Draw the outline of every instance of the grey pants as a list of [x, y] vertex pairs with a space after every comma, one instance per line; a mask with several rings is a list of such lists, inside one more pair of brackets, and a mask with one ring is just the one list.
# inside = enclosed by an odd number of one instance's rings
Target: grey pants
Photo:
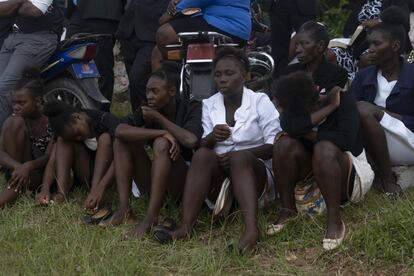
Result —
[[55, 51], [58, 42], [57, 35], [49, 32], [37, 32], [32, 34], [14, 33], [10, 34], [4, 42], [0, 52], [0, 130], [1, 130], [3, 123], [12, 112], [11, 99], [12, 92], [16, 84], [21, 78], [23, 69], [26, 67], [40, 67], [45, 64], [48, 59]]

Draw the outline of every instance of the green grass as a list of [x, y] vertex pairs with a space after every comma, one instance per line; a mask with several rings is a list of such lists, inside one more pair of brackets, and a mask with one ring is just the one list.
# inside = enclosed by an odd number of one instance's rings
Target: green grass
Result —
[[[264, 233], [265, 225], [275, 219], [278, 210], [277, 206], [260, 214], [260, 227], [263, 232], [256, 253], [242, 257], [232, 254], [227, 254], [225, 249], [228, 244], [237, 240], [242, 228], [241, 218], [238, 212], [231, 215], [222, 223], [213, 225], [208, 213], [203, 211], [191, 239], [164, 246], [160, 245], [149, 235], [142, 240], [124, 240], [124, 234], [132, 225], [103, 229], [98, 226], [85, 226], [81, 221], [83, 214], [82, 203], [86, 196], [86, 190], [78, 189], [73, 192], [69, 203], [42, 208], [33, 206], [33, 195], [29, 193], [24, 194], [15, 205], [0, 211], [0, 275], [46, 274], [59, 275], [83, 274], [88, 275], [195, 275], [249, 274], [264, 275], [347, 273], [355, 273], [414, 274], [414, 221], [412, 217], [414, 213], [414, 191], [408, 191], [404, 197], [396, 202], [387, 201], [378, 193], [371, 191], [365, 201], [357, 205], [347, 206], [344, 210], [344, 217], [348, 231], [346, 240], [341, 248], [329, 253], [322, 251], [321, 242], [324, 232], [325, 220], [324, 216], [313, 218], [304, 217], [291, 222], [286, 229], [276, 236], [268, 238]], [[169, 200], [162, 210], [162, 218], [169, 217], [179, 220], [179, 209]], [[147, 201], [146, 197], [134, 201], [133, 208], [139, 220], [143, 217]], [[115, 202], [116, 194], [111, 192], [107, 197], [106, 202]]]
[[[34, 206], [33, 194], [25, 193], [15, 204], [0, 211], [0, 275], [75, 275], [242, 275], [246, 274], [263, 275], [278, 275], [365, 274], [414, 275], [414, 190], [408, 190], [402, 199], [392, 202], [385, 199], [376, 190], [370, 191], [366, 199], [359, 204], [346, 206], [343, 213], [347, 228], [347, 236], [343, 246], [331, 252], [324, 252], [321, 245], [326, 221], [324, 216], [313, 218], [305, 217], [291, 222], [284, 231], [270, 238], [264, 234], [267, 224], [275, 219], [278, 212], [277, 205], [260, 214], [259, 223], [262, 234], [256, 252], [248, 256], [237, 256], [226, 252], [227, 245], [237, 241], [243, 227], [239, 212], [232, 214], [222, 223], [213, 225], [209, 214], [204, 210], [200, 216], [194, 233], [191, 239], [163, 246], [158, 244], [150, 235], [141, 240], [125, 240], [124, 235], [131, 225], [103, 229], [98, 226], [87, 226], [82, 224], [81, 220], [84, 214], [82, 204], [86, 196], [86, 189], [76, 189], [71, 195], [69, 202], [62, 205], [55, 205], [45, 208]], [[179, 208], [170, 201], [162, 209], [161, 220], [167, 216], [179, 220]], [[133, 210], [139, 220], [143, 218], [148, 200], [144, 198], [133, 201]], [[114, 188], [106, 195], [106, 202], [116, 208], [117, 195]], [[124, 102], [113, 109], [118, 114], [126, 114], [130, 106]], [[0, 177], [0, 188], [4, 189], [4, 179]]]

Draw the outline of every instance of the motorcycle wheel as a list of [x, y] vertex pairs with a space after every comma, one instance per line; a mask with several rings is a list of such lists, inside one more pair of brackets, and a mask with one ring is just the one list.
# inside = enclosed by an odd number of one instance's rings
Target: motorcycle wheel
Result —
[[67, 78], [58, 78], [46, 83], [45, 88], [45, 93], [43, 97], [44, 101], [47, 102], [55, 100], [58, 100], [71, 105], [77, 108], [82, 109], [97, 109], [97, 106], [92, 102], [81, 88], [77, 84], [74, 80]]

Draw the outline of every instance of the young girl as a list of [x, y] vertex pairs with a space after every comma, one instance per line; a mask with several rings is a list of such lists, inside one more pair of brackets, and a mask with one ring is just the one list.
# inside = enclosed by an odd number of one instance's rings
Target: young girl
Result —
[[[87, 210], [97, 210], [105, 190], [112, 182], [114, 178], [114, 172], [112, 142], [112, 138], [114, 135], [115, 129], [119, 122], [117, 118], [109, 113], [96, 110], [79, 110], [71, 106], [61, 102], [50, 102], [44, 106], [44, 113], [49, 119], [50, 124], [55, 133], [58, 137], [51, 157], [48, 163], [43, 180], [42, 188], [37, 197], [37, 204], [48, 204], [51, 199], [57, 202], [62, 202], [66, 200], [71, 187], [70, 178], [71, 169], [73, 169], [75, 179], [81, 183], [91, 186], [90, 192], [84, 204]], [[50, 199], [50, 187], [56, 179], [57, 187], [57, 193]]]
[[[359, 201], [370, 188], [374, 175], [366, 159], [363, 149], [359, 129], [359, 118], [355, 101], [348, 93], [341, 92], [341, 88], [337, 87], [330, 91], [327, 98], [319, 94], [311, 78], [303, 72], [297, 72], [281, 78], [276, 84], [273, 92], [277, 107], [280, 112], [280, 119], [283, 132], [276, 138], [273, 150], [273, 168], [282, 207], [279, 217], [274, 223], [268, 226], [268, 234], [272, 235], [282, 230], [290, 218], [297, 217], [297, 203], [295, 199], [295, 187], [298, 182], [309, 179], [312, 174], [317, 186], [321, 193], [327, 209], [327, 229], [323, 244], [323, 248], [327, 250], [333, 249], [340, 245], [345, 235], [345, 226], [340, 215], [340, 204], [348, 200], [353, 201]], [[321, 203], [321, 197], [314, 200]]]
[[[180, 100], [176, 96], [178, 82], [177, 78], [172, 74], [164, 69], [160, 69], [152, 74], [147, 83], [146, 91], [147, 103], [136, 110], [134, 114], [126, 119], [127, 124], [121, 124], [116, 131], [116, 140], [114, 144], [116, 176], [120, 201], [120, 208], [106, 223], [114, 225], [122, 223], [129, 219], [132, 215], [129, 199], [132, 179], [137, 183], [140, 192], [150, 192], [150, 199], [146, 217], [129, 234], [134, 237], [141, 237], [157, 224], [159, 214], [165, 194], [167, 190], [176, 198], [181, 197], [188, 166], [186, 162], [191, 160], [193, 150], [197, 147], [202, 134], [201, 117], [201, 102]], [[153, 147], [153, 159], [151, 163], [144, 148], [147, 143]]]
[[386, 195], [392, 198], [398, 197], [401, 192], [401, 187], [396, 183], [396, 179], [391, 170], [391, 165], [414, 165], [414, 65], [406, 63], [401, 56], [404, 50], [406, 32], [403, 26], [405, 19], [403, 11], [396, 7], [390, 7], [381, 16], [382, 21], [368, 33], [369, 51], [370, 59], [374, 65], [358, 72], [349, 92], [359, 101], [358, 108], [360, 113], [364, 140], [367, 151], [377, 167], [383, 183], [383, 188]]
[[267, 174], [271, 166], [271, 160], [272, 144], [276, 134], [280, 131], [278, 113], [267, 95], [253, 92], [244, 86], [246, 74], [249, 70], [249, 62], [243, 51], [230, 47], [222, 49], [217, 55], [214, 61], [214, 78], [218, 93], [203, 101], [202, 120], [204, 132], [201, 142], [201, 148], [195, 153], [187, 176], [183, 200], [182, 226], [174, 232], [161, 227], [155, 233], [155, 237], [162, 242], [186, 238], [191, 232], [203, 203], [205, 199], [215, 200], [225, 177], [230, 177], [233, 194], [239, 205], [244, 221], [245, 228], [239, 241], [235, 247], [242, 254], [252, 249], [258, 240], [259, 234], [257, 222], [258, 200], [263, 203], [266, 198], [271, 198], [274, 191], [272, 178]]
[[4, 207], [5, 204], [14, 202], [17, 199], [19, 192], [27, 189], [35, 191], [41, 183], [43, 169], [47, 162], [51, 151], [53, 139], [53, 134], [48, 124], [48, 118], [42, 114], [42, 98], [44, 91], [44, 86], [38, 70], [33, 68], [27, 68], [23, 73], [23, 77], [18, 83], [13, 92], [12, 99], [13, 115], [6, 120], [2, 129], [0, 141], [0, 163], [6, 176], [7, 184], [7, 189], [0, 194], [0, 207]]

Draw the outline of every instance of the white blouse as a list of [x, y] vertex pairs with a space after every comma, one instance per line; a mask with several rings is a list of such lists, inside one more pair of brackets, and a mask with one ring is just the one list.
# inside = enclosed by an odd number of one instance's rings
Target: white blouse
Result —
[[[266, 94], [257, 92], [244, 88], [241, 105], [234, 113], [235, 124], [231, 131], [231, 136], [226, 140], [221, 142], [217, 142], [214, 149], [217, 154], [257, 147], [266, 144], [273, 144], [275, 137], [281, 130], [278, 112]], [[204, 132], [203, 138], [212, 132], [215, 125], [220, 124], [226, 124], [226, 116], [223, 95], [219, 92], [209, 98], [203, 100], [202, 123]]]
[[394, 87], [397, 82], [397, 80], [396, 80], [389, 82], [388, 81], [382, 74], [381, 70], [378, 70], [377, 77], [378, 88], [376, 96], [374, 102], [377, 106], [386, 107], [386, 101], [387, 99], [391, 93]]

